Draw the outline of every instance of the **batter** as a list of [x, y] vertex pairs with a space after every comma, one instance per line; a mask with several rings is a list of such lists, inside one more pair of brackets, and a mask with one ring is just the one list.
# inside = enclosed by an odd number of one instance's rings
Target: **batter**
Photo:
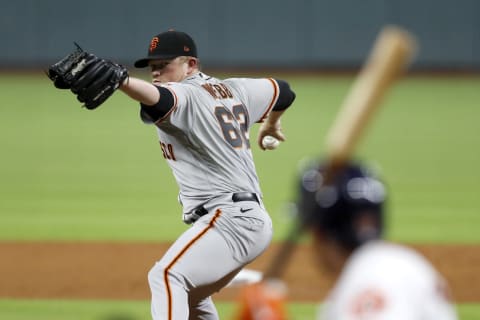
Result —
[[299, 207], [303, 215], [308, 219], [314, 242], [314, 249], [323, 272], [330, 272], [338, 278], [317, 318], [322, 320], [405, 319], [420, 320], [427, 319], [457, 320], [456, 312], [449, 293], [448, 284], [440, 273], [419, 253], [408, 247], [383, 240], [384, 218], [384, 205], [386, 197], [386, 189], [383, 184], [372, 171], [355, 164], [349, 164], [343, 171], [339, 172], [336, 181], [331, 186], [319, 187], [317, 181], [322, 178], [323, 170], [307, 170], [301, 180], [301, 192]]

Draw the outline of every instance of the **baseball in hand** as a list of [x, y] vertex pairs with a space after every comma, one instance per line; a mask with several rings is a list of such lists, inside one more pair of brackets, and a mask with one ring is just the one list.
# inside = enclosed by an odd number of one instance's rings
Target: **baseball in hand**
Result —
[[279, 140], [272, 136], [265, 136], [262, 140], [262, 145], [265, 149], [270, 150], [276, 149], [279, 145], [280, 144]]

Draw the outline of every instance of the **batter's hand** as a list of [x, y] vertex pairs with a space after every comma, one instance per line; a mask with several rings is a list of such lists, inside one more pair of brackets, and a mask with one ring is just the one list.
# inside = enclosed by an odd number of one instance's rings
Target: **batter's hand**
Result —
[[245, 286], [241, 292], [241, 298], [238, 312], [234, 320], [285, 320], [288, 318], [285, 306], [286, 292], [286, 285], [280, 280], [268, 280]]

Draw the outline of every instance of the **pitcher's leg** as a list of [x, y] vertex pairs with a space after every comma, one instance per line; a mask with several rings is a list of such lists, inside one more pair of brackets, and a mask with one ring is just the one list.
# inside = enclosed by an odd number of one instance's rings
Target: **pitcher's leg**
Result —
[[151, 311], [153, 320], [159, 320], [188, 319], [189, 310], [188, 305], [188, 295], [183, 276], [170, 272], [159, 262], [150, 270], [148, 277], [151, 293]]
[[[158, 263], [152, 268], [149, 274], [149, 282], [152, 293], [152, 315], [154, 319], [177, 320], [186, 320], [190, 309], [198, 309], [198, 305], [190, 306], [190, 298], [195, 296], [195, 301], [202, 301], [225, 286], [244, 264], [233, 258], [233, 254], [225, 239], [216, 227], [216, 219], [220, 217], [222, 211], [218, 210], [217, 215], [211, 215], [201, 223], [197, 223], [181, 235], [169, 249]], [[213, 304], [207, 305], [209, 310], [214, 308]]]
[[218, 320], [219, 316], [211, 297], [210, 296], [196, 303], [196, 305], [191, 307], [189, 320]]

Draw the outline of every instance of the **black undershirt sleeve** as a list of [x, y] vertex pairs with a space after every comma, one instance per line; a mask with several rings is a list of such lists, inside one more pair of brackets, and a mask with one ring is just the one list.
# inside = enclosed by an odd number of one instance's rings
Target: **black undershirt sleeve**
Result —
[[279, 96], [275, 104], [272, 109], [272, 110], [277, 111], [285, 110], [286, 109], [292, 104], [295, 99], [296, 95], [295, 94], [291, 89], [289, 85], [286, 81], [282, 80], [275, 79], [279, 87]]
[[145, 105], [141, 103], [141, 117], [144, 122], [149, 123], [154, 123], [165, 116], [174, 106], [174, 99], [173, 95], [171, 91], [163, 87], [157, 87], [160, 94], [160, 98], [158, 102], [154, 105], [150, 106]]

